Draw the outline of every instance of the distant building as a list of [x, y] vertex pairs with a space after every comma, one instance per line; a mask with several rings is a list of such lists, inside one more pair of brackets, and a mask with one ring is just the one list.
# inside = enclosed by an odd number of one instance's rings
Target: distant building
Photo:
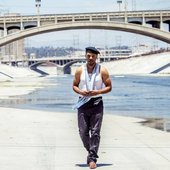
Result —
[[117, 56], [121, 57], [128, 56], [132, 53], [132, 50], [130, 48], [126, 47], [122, 48], [124, 47], [120, 48], [112, 47], [113, 48], [105, 49], [100, 49], [100, 54], [101, 58], [103, 56], [116, 56], [117, 58]]
[[99, 49], [100, 53], [100, 62], [104, 62], [109, 61], [120, 59], [127, 58], [132, 54], [132, 50], [128, 47], [124, 46], [126, 47], [123, 46], [121, 47], [114, 47], [106, 49], [102, 49], [102, 48]]

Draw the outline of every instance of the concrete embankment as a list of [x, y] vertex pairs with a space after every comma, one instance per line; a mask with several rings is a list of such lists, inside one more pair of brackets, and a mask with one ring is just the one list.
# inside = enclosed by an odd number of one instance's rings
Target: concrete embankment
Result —
[[32, 71], [27, 68], [21, 68], [4, 65], [0, 65], [0, 99], [10, 98], [8, 97], [10, 96], [14, 96], [27, 94], [39, 88], [44, 88], [42, 87], [48, 86], [48, 83], [44, 84], [45, 77], [39, 77], [39, 73], [38, 75], [36, 72]]
[[[170, 52], [166, 52], [162, 53], [144, 56], [133, 57], [126, 59], [118, 60], [107, 62], [101, 63], [102, 65], [106, 67], [111, 75], [120, 74], [124, 74], [122, 75], [129, 74], [147, 74], [156, 73], [157, 75], [160, 74], [170, 74], [170, 65], [169, 67], [170, 61]], [[72, 66], [72, 72], [73, 76], [77, 67], [76, 66]]]
[[[131, 57], [131, 58], [113, 61], [101, 63], [102, 65], [106, 67], [111, 75], [120, 74], [152, 74], [150, 73], [159, 74], [170, 74], [170, 52], [163, 52], [165, 53], [160, 53], [151, 55], [135, 57]], [[0, 65], [0, 81], [6, 80], [10, 80], [15, 77], [19, 77], [40, 76], [41, 74], [27, 68], [14, 67], [1, 64]], [[48, 74], [57, 74], [57, 69], [54, 67], [40, 67], [40, 71], [41, 70]], [[71, 74], [74, 74], [77, 67], [77, 66], [72, 65], [74, 66], [71, 66]]]
[[[170, 68], [168, 64], [170, 63], [170, 52], [164, 52], [166, 53], [161, 53], [152, 55], [137, 57], [130, 58], [128, 59], [120, 60], [104, 63], [102, 64], [109, 70], [110, 74], [149, 74], [159, 69], [161, 70], [155, 73], [160, 74], [170, 74]], [[167, 67], [163, 67], [166, 66], [167, 64]], [[163, 68], [161, 69], [159, 68]]]
[[28, 68], [15, 67], [2, 64], [0, 64], [0, 81], [10, 80], [14, 78], [23, 77], [34, 77], [39, 76], [39, 74], [33, 71], [32, 71]]

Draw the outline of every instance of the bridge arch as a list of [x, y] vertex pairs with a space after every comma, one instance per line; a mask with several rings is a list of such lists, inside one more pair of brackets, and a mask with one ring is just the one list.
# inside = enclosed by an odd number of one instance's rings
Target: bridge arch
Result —
[[129, 23], [135, 24], [142, 25], [142, 22], [140, 21], [130, 21]]
[[20, 30], [20, 26], [11, 26], [7, 27], [8, 32], [9, 31], [12, 30]]
[[19, 31], [14, 34], [8, 35], [0, 39], [0, 46], [2, 46], [14, 41], [31, 36], [45, 33], [50, 32], [66, 30], [81, 29], [101, 29], [112, 30], [116, 30], [134, 33], [143, 35], [157, 39], [165, 42], [170, 43], [170, 33], [156, 28], [152, 28], [145, 26], [136, 24], [126, 23], [122, 23], [108, 22], [104, 21], [102, 22], [93, 21], [89, 21], [85, 22], [72, 22], [60, 23], [52, 24], [41, 26]]
[[169, 32], [170, 30], [170, 20], [165, 20], [163, 23], [167, 24], [169, 28]]
[[24, 29], [28, 29], [36, 27], [36, 25], [24, 25]]
[[71, 73], [71, 69], [70, 66], [78, 62], [81, 62], [86, 60], [84, 59], [79, 59], [69, 62], [63, 66], [63, 73], [66, 74], [70, 74]]
[[29, 66], [30, 69], [35, 71], [43, 75], [47, 75], [49, 74], [39, 69], [38, 70], [38, 66], [40, 66], [44, 64], [49, 64], [47, 65], [55, 66], [58, 71], [59, 69], [60, 74], [69, 74], [71, 73], [71, 69], [70, 66], [78, 62], [82, 62], [86, 60], [84, 59], [76, 59], [78, 60], [74, 60], [69, 62], [63, 66], [61, 66], [53, 62], [47, 61], [39, 61], [34, 63]]
[[31, 68], [37, 67], [41, 65], [46, 64], [50, 65], [55, 66], [57, 67], [58, 65], [52, 62], [46, 61], [38, 61], [40, 62], [36, 62], [30, 65], [30, 69]]
[[160, 22], [155, 20], [149, 20], [151, 21], [147, 21], [146, 24], [151, 24], [152, 26], [152, 27], [156, 28], [160, 28]]
[[35, 71], [41, 74], [42, 75], [47, 75], [49, 74], [37, 68], [39, 66], [44, 65], [42, 64], [47, 64], [53, 66], [55, 66], [57, 69], [58, 65], [52, 62], [46, 61], [38, 61], [40, 62], [36, 62], [29, 66], [30, 69]]
[[170, 20], [166, 20], [162, 23], [165, 23], [170, 24]]

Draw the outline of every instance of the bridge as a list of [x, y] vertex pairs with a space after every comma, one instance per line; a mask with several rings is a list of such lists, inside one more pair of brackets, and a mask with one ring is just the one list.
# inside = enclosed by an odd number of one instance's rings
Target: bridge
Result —
[[[0, 28], [3, 32], [3, 36], [0, 40], [0, 47], [14, 41], [17, 40], [39, 34], [56, 31], [78, 29], [97, 29], [116, 30], [134, 33], [143, 35], [151, 37], [165, 42], [170, 43], [170, 10], [149, 10], [147, 11], [134, 11], [112, 12], [85, 13], [58, 14], [33, 15], [9, 15], [0, 17]], [[16, 33], [9, 34], [9, 30], [13, 29], [19, 29]], [[164, 24], [168, 24], [168, 30], [165, 31]]]
[[[71, 69], [70, 66], [75, 63], [80, 62], [85, 62], [85, 58], [84, 56], [74, 57], [66, 56], [64, 57], [52, 57], [36, 58], [24, 59], [26, 60], [18, 59], [14, 60], [16, 59], [9, 60], [5, 59], [1, 61], [2, 64], [6, 64], [14, 66], [27, 66], [31, 69], [43, 75], [47, 75], [48, 74], [44, 72], [38, 68], [38, 66], [42, 66], [47, 67], [45, 66], [55, 67], [57, 68], [57, 72], [60, 74], [69, 74], [71, 73]], [[110, 60], [114, 60], [115, 58], [114, 56], [109, 58]]]
[[[4, 64], [15, 66], [27, 66], [34, 70], [35, 70], [40, 73], [40, 72], [45, 75], [45, 73], [42, 73], [39, 69], [39, 72], [37, 66], [49, 66], [53, 67], [54, 66], [57, 68], [58, 72], [66, 74], [70, 74], [71, 70], [70, 71], [70, 66], [78, 62], [85, 62], [85, 57], [82, 53], [80, 56], [73, 56], [55, 57], [49, 57], [37, 58], [21, 59], [5, 59], [1, 60], [1, 63]], [[127, 58], [128, 56], [128, 54], [127, 54], [124, 56], [115, 55], [111, 56], [101, 56], [98, 58], [98, 62], [103, 63], [101, 62], [106, 62], [115, 60]]]
[[53, 66], [57, 68], [57, 73], [60, 74], [69, 74], [71, 73], [71, 69], [70, 66], [75, 63], [80, 62], [84, 62], [85, 60], [84, 56], [83, 58], [77, 57], [72, 58], [70, 57], [46, 57], [46, 58], [30, 59], [28, 60], [28, 64], [30, 68], [31, 69], [38, 72], [43, 75], [46, 75], [46, 73], [39, 69], [38, 70], [38, 66], [44, 65], [45, 66]]

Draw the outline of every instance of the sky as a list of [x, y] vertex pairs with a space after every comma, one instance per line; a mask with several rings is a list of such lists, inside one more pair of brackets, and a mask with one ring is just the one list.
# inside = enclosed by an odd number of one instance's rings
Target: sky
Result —
[[[50, 33], [47, 33], [30, 37], [26, 39], [26, 46], [29, 47], [35, 46], [36, 47], [42, 46], [69, 47], [83, 48], [87, 46], [110, 47], [118, 45], [118, 44], [132, 46], [135, 44], [143, 44], [163, 46], [169, 46], [169, 45], [158, 40], [144, 36], [136, 34], [119, 31], [99, 30], [91, 30], [85, 29], [87, 30], [76, 30], [62, 31]], [[119, 6], [116, 0], [55, 0], [41, 0], [40, 14], [56, 14], [71, 13], [94, 12], [104, 12], [119, 11]], [[25, 15], [37, 14], [37, 9], [35, 6], [35, 0], [0, 0], [0, 13], [1, 17], [5, 13], [19, 13]], [[127, 0], [127, 10], [170, 10], [170, 0]], [[123, 12], [125, 4], [125, 0], [122, 0], [121, 9]]]

